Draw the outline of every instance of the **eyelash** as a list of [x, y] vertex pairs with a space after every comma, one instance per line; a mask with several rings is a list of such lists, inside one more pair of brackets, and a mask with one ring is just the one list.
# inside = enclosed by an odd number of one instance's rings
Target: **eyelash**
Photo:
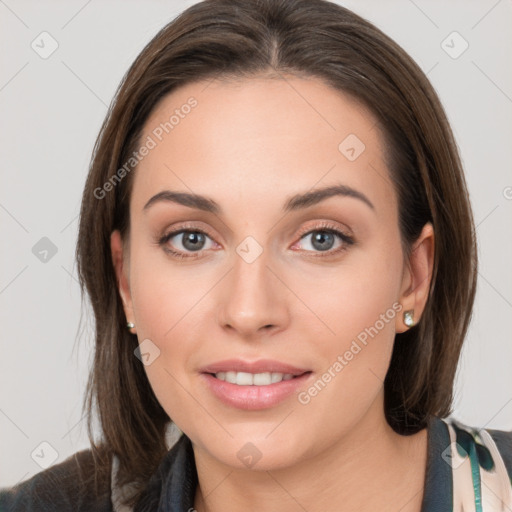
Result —
[[[319, 251], [310, 256], [324, 258], [331, 257], [347, 250], [349, 246], [354, 245], [355, 241], [352, 237], [341, 231], [333, 225], [326, 222], [321, 222], [317, 227], [305, 229], [299, 232], [299, 240], [310, 234], [317, 232], [324, 232], [332, 234], [338, 237], [343, 243], [340, 247], [334, 250], [323, 251]], [[174, 258], [181, 259], [189, 258], [196, 259], [201, 257], [200, 254], [203, 250], [193, 253], [182, 253], [169, 248], [166, 244], [170, 239], [179, 234], [190, 233], [199, 233], [209, 237], [210, 239], [214, 239], [209, 233], [201, 229], [192, 226], [184, 225], [177, 229], [167, 233], [160, 237], [157, 242], [162, 248]]]

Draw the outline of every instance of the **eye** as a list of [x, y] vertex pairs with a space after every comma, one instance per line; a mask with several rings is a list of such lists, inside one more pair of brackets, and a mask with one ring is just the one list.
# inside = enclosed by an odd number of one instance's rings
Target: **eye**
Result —
[[[213, 240], [204, 231], [197, 229], [185, 229], [181, 228], [181, 229], [167, 233], [159, 239], [158, 243], [163, 247], [165, 251], [178, 258], [195, 258], [199, 257], [199, 253], [204, 250], [211, 249]], [[210, 244], [207, 243], [209, 239]]]
[[300, 240], [306, 240], [306, 243], [300, 242], [300, 248], [309, 252], [316, 252], [315, 256], [323, 256], [325, 255], [320, 253], [326, 253], [325, 256], [331, 256], [347, 249], [349, 246], [354, 244], [354, 239], [337, 228], [329, 224], [323, 224], [311, 229], [301, 236]]
[[[195, 259], [203, 256], [204, 251], [216, 247], [217, 245], [208, 233], [192, 226], [180, 226], [180, 227], [161, 236], [157, 241], [164, 251], [173, 257], [178, 259], [191, 258]], [[299, 248], [306, 252], [311, 253], [315, 257], [325, 257], [332, 256], [346, 250], [355, 243], [354, 239], [349, 235], [345, 233], [335, 226], [328, 223], [323, 223], [311, 229], [300, 232]], [[292, 247], [296, 248], [297, 244]]]

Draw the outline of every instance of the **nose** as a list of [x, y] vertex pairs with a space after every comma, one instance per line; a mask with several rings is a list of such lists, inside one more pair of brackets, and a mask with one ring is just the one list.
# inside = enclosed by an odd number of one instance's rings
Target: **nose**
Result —
[[233, 331], [240, 337], [246, 339], [253, 339], [266, 333], [274, 333], [285, 329], [289, 321], [289, 310], [287, 302], [290, 292], [284, 283], [285, 279], [275, 267], [267, 256], [267, 252], [263, 251], [254, 261], [249, 262], [235, 253], [233, 267], [222, 283], [218, 315], [219, 324], [223, 329]]

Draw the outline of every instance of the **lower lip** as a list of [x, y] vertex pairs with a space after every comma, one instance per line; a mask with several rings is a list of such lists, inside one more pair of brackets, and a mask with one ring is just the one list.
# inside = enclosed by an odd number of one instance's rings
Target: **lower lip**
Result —
[[209, 388], [217, 398], [227, 405], [246, 410], [259, 410], [272, 407], [283, 401], [300, 388], [304, 386], [306, 381], [311, 377], [312, 373], [309, 372], [295, 378], [268, 385], [237, 385], [218, 379], [212, 375], [207, 373], [201, 374]]

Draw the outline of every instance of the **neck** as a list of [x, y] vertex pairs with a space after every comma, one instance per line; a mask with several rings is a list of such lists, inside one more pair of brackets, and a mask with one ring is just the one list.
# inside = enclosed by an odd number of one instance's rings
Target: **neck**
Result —
[[218, 512], [228, 510], [234, 512], [250, 510], [279, 510], [283, 512], [302, 510], [317, 511], [334, 509], [338, 512], [358, 511], [362, 512], [378, 510], [382, 511], [421, 512], [427, 457], [427, 433], [426, 428], [412, 436], [402, 436], [394, 432], [386, 421], [382, 409], [382, 415], [368, 414], [348, 433], [342, 436], [327, 449], [306, 460], [302, 460], [290, 467], [267, 471], [233, 469], [222, 464], [207, 453], [194, 447], [199, 482], [194, 507], [197, 512]]

